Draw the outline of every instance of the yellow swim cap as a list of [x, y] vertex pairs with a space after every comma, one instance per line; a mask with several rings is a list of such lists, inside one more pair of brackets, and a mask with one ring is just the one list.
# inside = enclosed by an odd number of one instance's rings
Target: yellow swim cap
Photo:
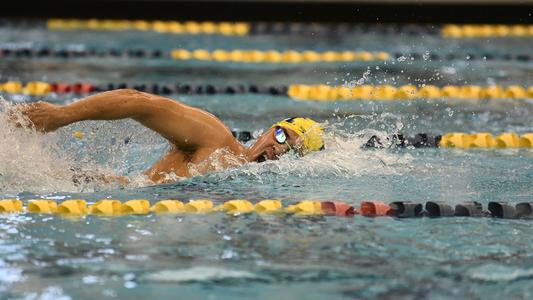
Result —
[[298, 117], [296, 118], [292, 118], [286, 119], [277, 123], [272, 126], [272, 128], [278, 126], [290, 129], [297, 133], [302, 140], [305, 148], [310, 151], [318, 151], [324, 149], [324, 143], [322, 138], [323, 132], [323, 128], [316, 122], [312, 120], [307, 118]]

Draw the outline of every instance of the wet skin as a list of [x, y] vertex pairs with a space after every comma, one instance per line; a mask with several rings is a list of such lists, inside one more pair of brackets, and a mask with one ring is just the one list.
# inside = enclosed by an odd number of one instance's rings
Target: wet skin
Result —
[[[166, 182], [167, 174], [172, 173], [181, 177], [191, 177], [190, 169], [194, 166], [195, 172], [202, 174], [215, 170], [215, 165], [226, 167], [238, 166], [250, 162], [259, 162], [278, 158], [289, 150], [289, 146], [285, 144], [279, 144], [274, 137], [274, 128], [267, 129], [251, 147], [247, 148], [236, 139], [222, 121], [213, 115], [203, 110], [189, 106], [171, 99], [130, 89], [120, 89], [93, 95], [71, 104], [62, 106], [44, 102], [39, 102], [18, 106], [22, 112], [40, 132], [50, 132], [73, 123], [86, 120], [113, 120], [131, 118], [158, 133], [169, 141], [172, 146], [169, 152], [165, 154], [150, 168], [144, 172], [154, 183]], [[302, 148], [299, 136], [293, 131], [284, 127], [287, 138], [287, 143], [293, 148], [300, 152]], [[219, 155], [214, 155], [216, 150], [221, 150]]]

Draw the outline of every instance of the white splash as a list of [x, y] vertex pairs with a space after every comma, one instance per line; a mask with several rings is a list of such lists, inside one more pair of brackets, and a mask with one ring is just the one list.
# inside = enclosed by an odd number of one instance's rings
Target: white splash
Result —
[[467, 276], [475, 280], [490, 282], [509, 282], [522, 279], [531, 278], [533, 277], [533, 269], [527, 269], [504, 265], [496, 264], [487, 264], [477, 267], [473, 268], [467, 271]]
[[[63, 192], [73, 192], [92, 191], [113, 188], [116, 184], [106, 183], [98, 178], [114, 174], [111, 169], [85, 160], [81, 161], [70, 151], [63, 149], [59, 146], [64, 138], [61, 134], [53, 132], [44, 135], [34, 130], [15, 126], [15, 122], [27, 125], [28, 121], [8, 102], [0, 97], [0, 192], [12, 192], [16, 193], [24, 191], [36, 193]], [[14, 112], [9, 117], [6, 112], [8, 111]]]
[[229, 279], [256, 279], [260, 277], [250, 272], [216, 267], [190, 267], [192, 268], [177, 270], [163, 270], [147, 274], [142, 277], [145, 281], [174, 283], [187, 282], [198, 282]]
[[[392, 153], [387, 150], [365, 150], [362, 146], [374, 135], [382, 138], [398, 132], [402, 127], [402, 121], [390, 114], [383, 114], [379, 116], [354, 116], [346, 117], [333, 124], [324, 124], [327, 132], [324, 138], [326, 149], [322, 151], [311, 153], [303, 157], [289, 154], [281, 157], [277, 160], [267, 161], [260, 163], [250, 163], [238, 168], [226, 170], [212, 175], [220, 179], [231, 178], [239, 176], [250, 177], [260, 181], [273, 175], [277, 178], [282, 177], [340, 177], [347, 178], [369, 174], [374, 175], [378, 174], [389, 175], [399, 174], [411, 168], [412, 156], [408, 154], [402, 154]], [[349, 133], [341, 129], [349, 120], [356, 118], [362, 120], [370, 128], [354, 133]], [[380, 127], [387, 123], [386, 131], [371, 129], [375, 122], [381, 123]]]
[[[45, 192], [57, 190], [68, 191], [76, 191], [77, 189], [71, 179], [72, 174], [68, 172], [70, 165], [68, 159], [61, 158], [55, 146], [55, 134], [50, 134], [45, 138], [41, 135], [30, 129], [17, 128], [12, 121], [8, 120], [8, 116], [5, 112], [12, 107], [10, 104], [2, 99], [0, 99], [1, 110], [0, 117], [0, 191], [24, 191]], [[15, 115], [18, 121], [24, 123], [23, 117]]]
[[369, 69], [368, 69], [362, 74], [361, 78], [347, 82], [344, 83], [344, 86], [351, 89], [352, 88], [362, 85], [369, 81], [369, 78], [371, 74], [371, 70]]

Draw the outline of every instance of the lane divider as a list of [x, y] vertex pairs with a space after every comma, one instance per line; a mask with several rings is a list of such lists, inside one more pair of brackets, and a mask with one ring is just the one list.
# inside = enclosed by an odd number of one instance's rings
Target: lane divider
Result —
[[438, 35], [440, 31], [440, 25], [405, 24], [329, 23], [274, 22], [256, 22], [248, 23], [244, 22], [234, 23], [201, 22], [193, 21], [186, 22], [168, 21], [130, 20], [80, 19], [49, 19], [46, 23], [46, 27], [50, 30], [81, 30], [118, 31], [126, 30], [149, 31], [174, 34], [215, 34], [244, 36], [245, 35], [341, 35], [353, 33], [358, 34], [369, 34], [392, 35], [404, 34], [412, 36], [421, 35]]
[[49, 19], [47, 22], [47, 28], [50, 30], [86, 30], [109, 31], [122, 31], [127, 30], [150, 31], [161, 33], [198, 35], [199, 34], [217, 34], [230, 36], [231, 35], [242, 36], [247, 35], [250, 30], [250, 24], [243, 22], [200, 22], [190, 21], [184, 22], [170, 21], [122, 20], [76, 19]]
[[212, 200], [206, 199], [192, 200], [187, 203], [177, 200], [161, 200], [150, 206], [150, 201], [145, 199], [137, 199], [129, 200], [123, 203], [119, 200], [103, 199], [89, 205], [85, 200], [79, 199], [66, 200], [58, 204], [53, 200], [43, 199], [29, 200], [25, 208], [22, 201], [17, 199], [5, 199], [0, 201], [0, 213], [58, 214], [68, 216], [78, 216], [93, 215], [110, 217], [128, 215], [167, 214], [199, 214], [224, 213], [235, 215], [255, 213], [260, 214], [290, 214], [302, 216], [327, 216], [352, 217], [359, 215], [366, 217], [381, 217], [410, 218], [429, 217], [433, 218], [442, 217], [490, 217], [508, 219], [516, 219], [520, 218], [533, 219], [533, 202], [524, 202], [513, 205], [509, 203], [493, 201], [488, 203], [488, 210], [484, 209], [481, 203], [473, 201], [468, 201], [454, 205], [441, 201], [429, 201], [424, 204], [410, 201], [396, 201], [388, 204], [382, 201], [362, 201], [359, 207], [340, 201], [330, 201], [304, 200], [284, 207], [280, 199], [267, 199], [259, 201], [255, 204], [248, 200], [242, 199], [230, 200], [216, 206]]
[[52, 93], [59, 94], [73, 94], [84, 95], [96, 92], [100, 92], [118, 89], [132, 88], [141, 91], [162, 95], [176, 94], [185, 95], [199, 95], [228, 94], [226, 95], [247, 93], [256, 94], [264, 94], [285, 96], [287, 93], [287, 87], [282, 85], [278, 86], [238, 85], [219, 86], [211, 85], [171, 84], [160, 84], [156, 83], [148, 84], [137, 84], [115, 83], [100, 84], [96, 85], [89, 83], [72, 83], [56, 82], [50, 83], [38, 81], [27, 82], [25, 83], [17, 81], [8, 81], [6, 82], [0, 82], [0, 91], [9, 94], [25, 94], [35, 96], [45, 96]]
[[265, 50], [252, 49], [248, 50], [232, 50], [218, 49], [214, 50], [200, 49], [191, 50], [183, 49], [168, 50], [139, 48], [121, 49], [114, 48], [98, 50], [94, 49], [55, 49], [47, 47], [39, 48], [0, 48], [0, 57], [9, 58], [57, 58], [61, 59], [92, 58], [117, 58], [140, 59], [156, 59], [203, 60], [226, 62], [227, 61], [250, 63], [312, 63], [362, 61], [386, 61], [395, 60], [399, 62], [404, 61], [410, 62], [415, 61], [442, 62], [455, 61], [509, 61], [528, 62], [533, 60], [533, 56], [529, 53], [503, 53], [493, 52], [471, 53], [430, 51], [426, 52], [394, 52], [390, 53], [382, 52], [352, 51], [327, 51], [319, 52], [312, 50], [293, 51]]
[[401, 35], [413, 36], [428, 35], [439, 35], [441, 29], [441, 25], [431, 24], [414, 24], [400, 23], [396, 24], [372, 23], [312, 23], [290, 22], [253, 22], [250, 28], [250, 35], [310, 35], [315, 36], [319, 35], [338, 36], [343, 36], [347, 34], [368, 35], [396, 36]]
[[26, 94], [34, 96], [45, 96], [51, 93], [64, 94], [68, 93], [81, 94], [87, 94], [98, 91], [94, 85], [87, 83], [76, 83], [72, 84], [62, 83], [49, 83], [45, 82], [35, 81], [24, 83], [17, 81], [8, 81], [0, 84], [0, 92], [11, 94]]
[[4, 26], [29, 27], [38, 27], [43, 26], [51, 30], [84, 30], [115, 31], [132, 30], [174, 34], [214, 34], [243, 36], [248, 35], [336, 35], [341, 36], [347, 34], [374, 34], [390, 36], [406, 35], [411, 36], [439, 35], [446, 38], [510, 37], [533, 37], [533, 24], [443, 24], [377, 24], [355, 23], [312, 23], [290, 22], [238, 22], [234, 23], [226, 22], [192, 21], [184, 22], [156, 20], [157, 21], [143, 20], [80, 19], [49, 19], [45, 21], [8, 19], [3, 19], [0, 25]]
[[244, 50], [240, 49], [234, 50], [219, 50], [209, 51], [205, 49], [198, 49], [191, 51], [184, 49], [175, 49], [170, 52], [171, 58], [178, 60], [193, 60], [214, 61], [225, 62], [229, 61], [234, 62], [259, 63], [296, 63], [319, 62], [338, 62], [361, 61], [385, 61], [390, 59], [390, 55], [385, 52], [351, 51], [327, 51], [323, 52], [287, 50], [286, 51], [268, 50]]
[[455, 132], [442, 135], [433, 135], [422, 133], [417, 134], [413, 136], [406, 136], [398, 134], [383, 138], [373, 136], [363, 145], [367, 148], [384, 148], [389, 147], [410, 148], [452, 148], [469, 149], [478, 148], [483, 149], [524, 148], [533, 148], [533, 133], [524, 133], [521, 136], [513, 132], [507, 132], [494, 136], [490, 133], [486, 132], [478, 133], [468, 133]]
[[478, 25], [471, 24], [465, 25], [461, 25], [449, 24], [442, 27], [441, 31], [441, 35], [446, 38], [468, 38], [491, 37], [533, 37], [533, 25], [501, 25], [503, 24], [495, 25], [486, 24]]
[[237, 35], [229, 33], [237, 32], [241, 35], [333, 35], [358, 34], [401, 35], [415, 36], [424, 35], [440, 35], [442, 25], [432, 24], [406, 24], [402, 23], [394, 24], [345, 23], [271, 22], [229, 23], [241, 25], [236, 29], [230, 29], [225, 25], [218, 29], [220, 25], [228, 23], [207, 22], [191, 21], [187, 22], [165, 21], [135, 20], [75, 19], [50, 19], [46, 21], [5, 19], [0, 25], [23, 27], [39, 27], [43, 26], [51, 30], [75, 30], [79, 29], [88, 30], [110, 31], [133, 30], [177, 34], [214, 34], [218, 31], [225, 35]]
[[474, 134], [460, 133], [450, 133], [443, 135], [439, 143], [439, 147], [448, 148], [464, 148], [462, 149], [471, 148], [531, 148], [533, 144], [533, 134], [529, 133], [519, 136], [515, 133], [510, 132], [508, 133], [503, 133], [495, 137], [494, 137], [489, 133], [478, 133]]
[[306, 101], [321, 101], [325, 102], [332, 101], [373, 100], [389, 101], [394, 100], [433, 99], [470, 99], [474, 100], [489, 99], [521, 99], [533, 97], [533, 86], [528, 87], [524, 87], [517, 85], [512, 85], [505, 87], [498, 85], [485, 86], [471, 85], [460, 86], [450, 85], [439, 87], [431, 85], [420, 87], [412, 85], [405, 85], [397, 87], [389, 85], [381, 85], [377, 86], [369, 85], [361, 85], [351, 88], [343, 86], [293, 84], [288, 87], [288, 96], [294, 99]]
[[265, 94], [277, 96], [287, 96], [296, 100], [328, 102], [333, 101], [389, 101], [425, 99], [423, 100], [444, 99], [478, 100], [489, 99], [522, 99], [533, 98], [533, 86], [527, 87], [516, 85], [503, 86], [497, 85], [484, 86], [474, 85], [468, 85], [460, 86], [450, 85], [439, 87], [431, 85], [420, 87], [412, 85], [405, 85], [397, 87], [389, 85], [361, 85], [353, 87], [339, 86], [294, 84], [277, 86], [273, 85], [262, 86], [258, 85], [227, 85], [229, 86], [177, 84], [139, 84], [111, 83], [95, 85], [88, 83], [69, 83], [57, 82], [51, 83], [35, 81], [25, 83], [17, 81], [0, 82], [0, 92], [11, 94], [26, 94], [34, 96], [45, 96], [51, 93], [62, 94], [87, 94], [118, 89], [130, 88], [155, 94], [167, 95], [172, 94], [184, 95], [243, 94]]

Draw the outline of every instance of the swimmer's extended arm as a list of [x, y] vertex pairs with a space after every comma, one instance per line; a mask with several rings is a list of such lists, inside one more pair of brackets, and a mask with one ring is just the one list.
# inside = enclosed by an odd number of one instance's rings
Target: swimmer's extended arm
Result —
[[58, 106], [43, 102], [31, 104], [23, 112], [35, 125], [38, 130], [45, 131], [51, 131], [75, 122], [86, 120], [112, 120], [128, 118], [132, 118], [165, 137], [183, 150], [189, 149], [193, 150], [198, 147], [212, 147], [217, 148], [224, 142], [220, 140], [231, 137], [231, 133], [218, 118], [202, 110], [184, 105], [171, 99], [159, 96], [128, 89], [121, 89], [93, 95], [74, 103], [64, 106]]

